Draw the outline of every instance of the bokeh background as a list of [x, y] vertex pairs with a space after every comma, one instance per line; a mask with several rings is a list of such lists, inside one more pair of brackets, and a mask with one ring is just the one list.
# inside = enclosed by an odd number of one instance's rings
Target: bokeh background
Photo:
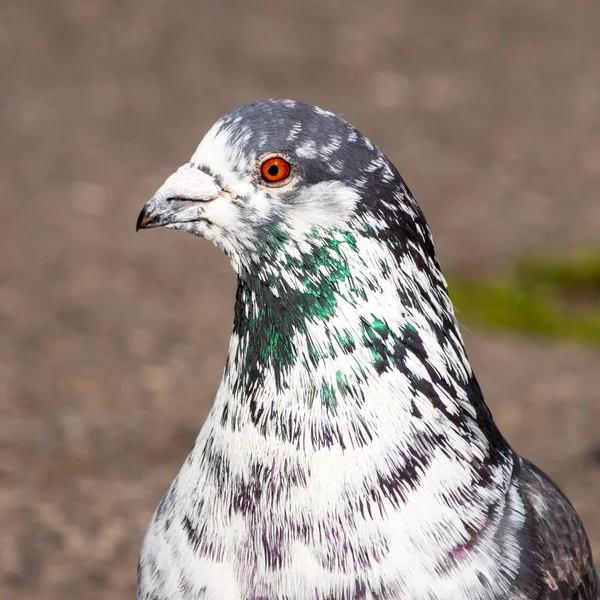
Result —
[[[217, 389], [231, 326], [235, 280], [226, 258], [205, 241], [171, 231], [133, 232], [138, 211], [164, 179], [188, 158], [206, 130], [222, 114], [243, 101], [265, 97], [291, 97], [341, 113], [379, 145], [399, 167], [430, 221], [445, 272], [470, 277], [501, 276], [525, 252], [557, 256], [598, 242], [600, 231], [600, 3], [596, 0], [421, 0], [216, 2], [151, 0], [0, 0], [0, 596], [4, 600], [133, 599], [137, 554], [151, 513], [191, 447]], [[600, 351], [565, 340], [542, 341], [520, 334], [469, 327], [464, 333], [472, 362], [500, 427], [517, 450], [543, 467], [566, 491], [587, 525], [597, 560], [600, 556]]]

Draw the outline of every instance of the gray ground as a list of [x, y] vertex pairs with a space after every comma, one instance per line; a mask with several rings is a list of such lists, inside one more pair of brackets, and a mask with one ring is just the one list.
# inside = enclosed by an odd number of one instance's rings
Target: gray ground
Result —
[[[483, 274], [504, 269], [523, 251], [561, 252], [598, 241], [600, 229], [600, 4], [595, 0], [430, 0], [229, 2], [103, 0], [1, 0], [0, 7], [0, 183], [2, 226], [0, 241], [0, 597], [4, 599], [133, 598], [136, 557], [151, 512], [188, 451], [208, 409], [220, 377], [232, 316], [234, 277], [224, 257], [204, 241], [165, 230], [134, 235], [135, 218], [144, 202], [180, 162], [185, 162], [209, 125], [222, 113], [243, 101], [264, 96], [292, 97], [335, 110], [368, 134], [396, 162], [428, 215], [446, 271]], [[599, 353], [563, 344], [548, 344], [475, 332], [467, 335], [470, 354], [500, 427], [518, 450], [539, 464], [564, 487], [581, 514], [600, 558], [600, 456]]]

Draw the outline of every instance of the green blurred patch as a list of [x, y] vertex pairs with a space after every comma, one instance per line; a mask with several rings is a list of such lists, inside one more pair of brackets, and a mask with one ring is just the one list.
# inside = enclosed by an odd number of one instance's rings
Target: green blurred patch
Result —
[[542, 337], [567, 339], [600, 345], [600, 250], [587, 250], [564, 259], [528, 258], [520, 261], [510, 275], [504, 278], [491, 280], [449, 277], [450, 294], [457, 311], [457, 317], [461, 322], [503, 330], [519, 332]]

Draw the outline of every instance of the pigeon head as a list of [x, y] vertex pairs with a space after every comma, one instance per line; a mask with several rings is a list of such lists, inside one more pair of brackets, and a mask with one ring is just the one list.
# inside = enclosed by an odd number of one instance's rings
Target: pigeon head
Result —
[[281, 260], [287, 266], [291, 256], [309, 255], [342, 233], [389, 236], [390, 230], [402, 229], [404, 238], [421, 237], [420, 242], [430, 243], [421, 214], [394, 166], [367, 138], [338, 116], [309, 105], [289, 100], [263, 100], [242, 105], [220, 119], [205, 136], [190, 161], [171, 176], [141, 211], [137, 225], [138, 229], [162, 226], [186, 231], [207, 238], [225, 251], [239, 274], [262, 272], [266, 263], [277, 271]]

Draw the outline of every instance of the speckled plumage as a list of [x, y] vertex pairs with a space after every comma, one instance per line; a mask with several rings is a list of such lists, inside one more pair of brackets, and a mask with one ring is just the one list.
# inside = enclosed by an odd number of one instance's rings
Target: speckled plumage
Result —
[[[225, 371], [212, 409], [189, 457], [162, 500], [149, 527], [140, 558], [138, 593], [139, 600], [263, 600], [520, 599], [597, 598], [597, 580], [587, 539], [575, 511], [554, 484], [529, 463], [515, 454], [496, 428], [468, 362], [426, 221], [395, 167], [369, 140], [337, 116], [299, 102], [270, 100], [243, 105], [216, 122], [190, 161], [169, 178], [140, 214], [137, 227], [166, 226], [209, 238], [227, 253], [238, 276], [234, 325]], [[260, 178], [259, 163], [271, 152], [284, 157], [292, 166], [291, 180], [281, 187], [270, 187]]]

